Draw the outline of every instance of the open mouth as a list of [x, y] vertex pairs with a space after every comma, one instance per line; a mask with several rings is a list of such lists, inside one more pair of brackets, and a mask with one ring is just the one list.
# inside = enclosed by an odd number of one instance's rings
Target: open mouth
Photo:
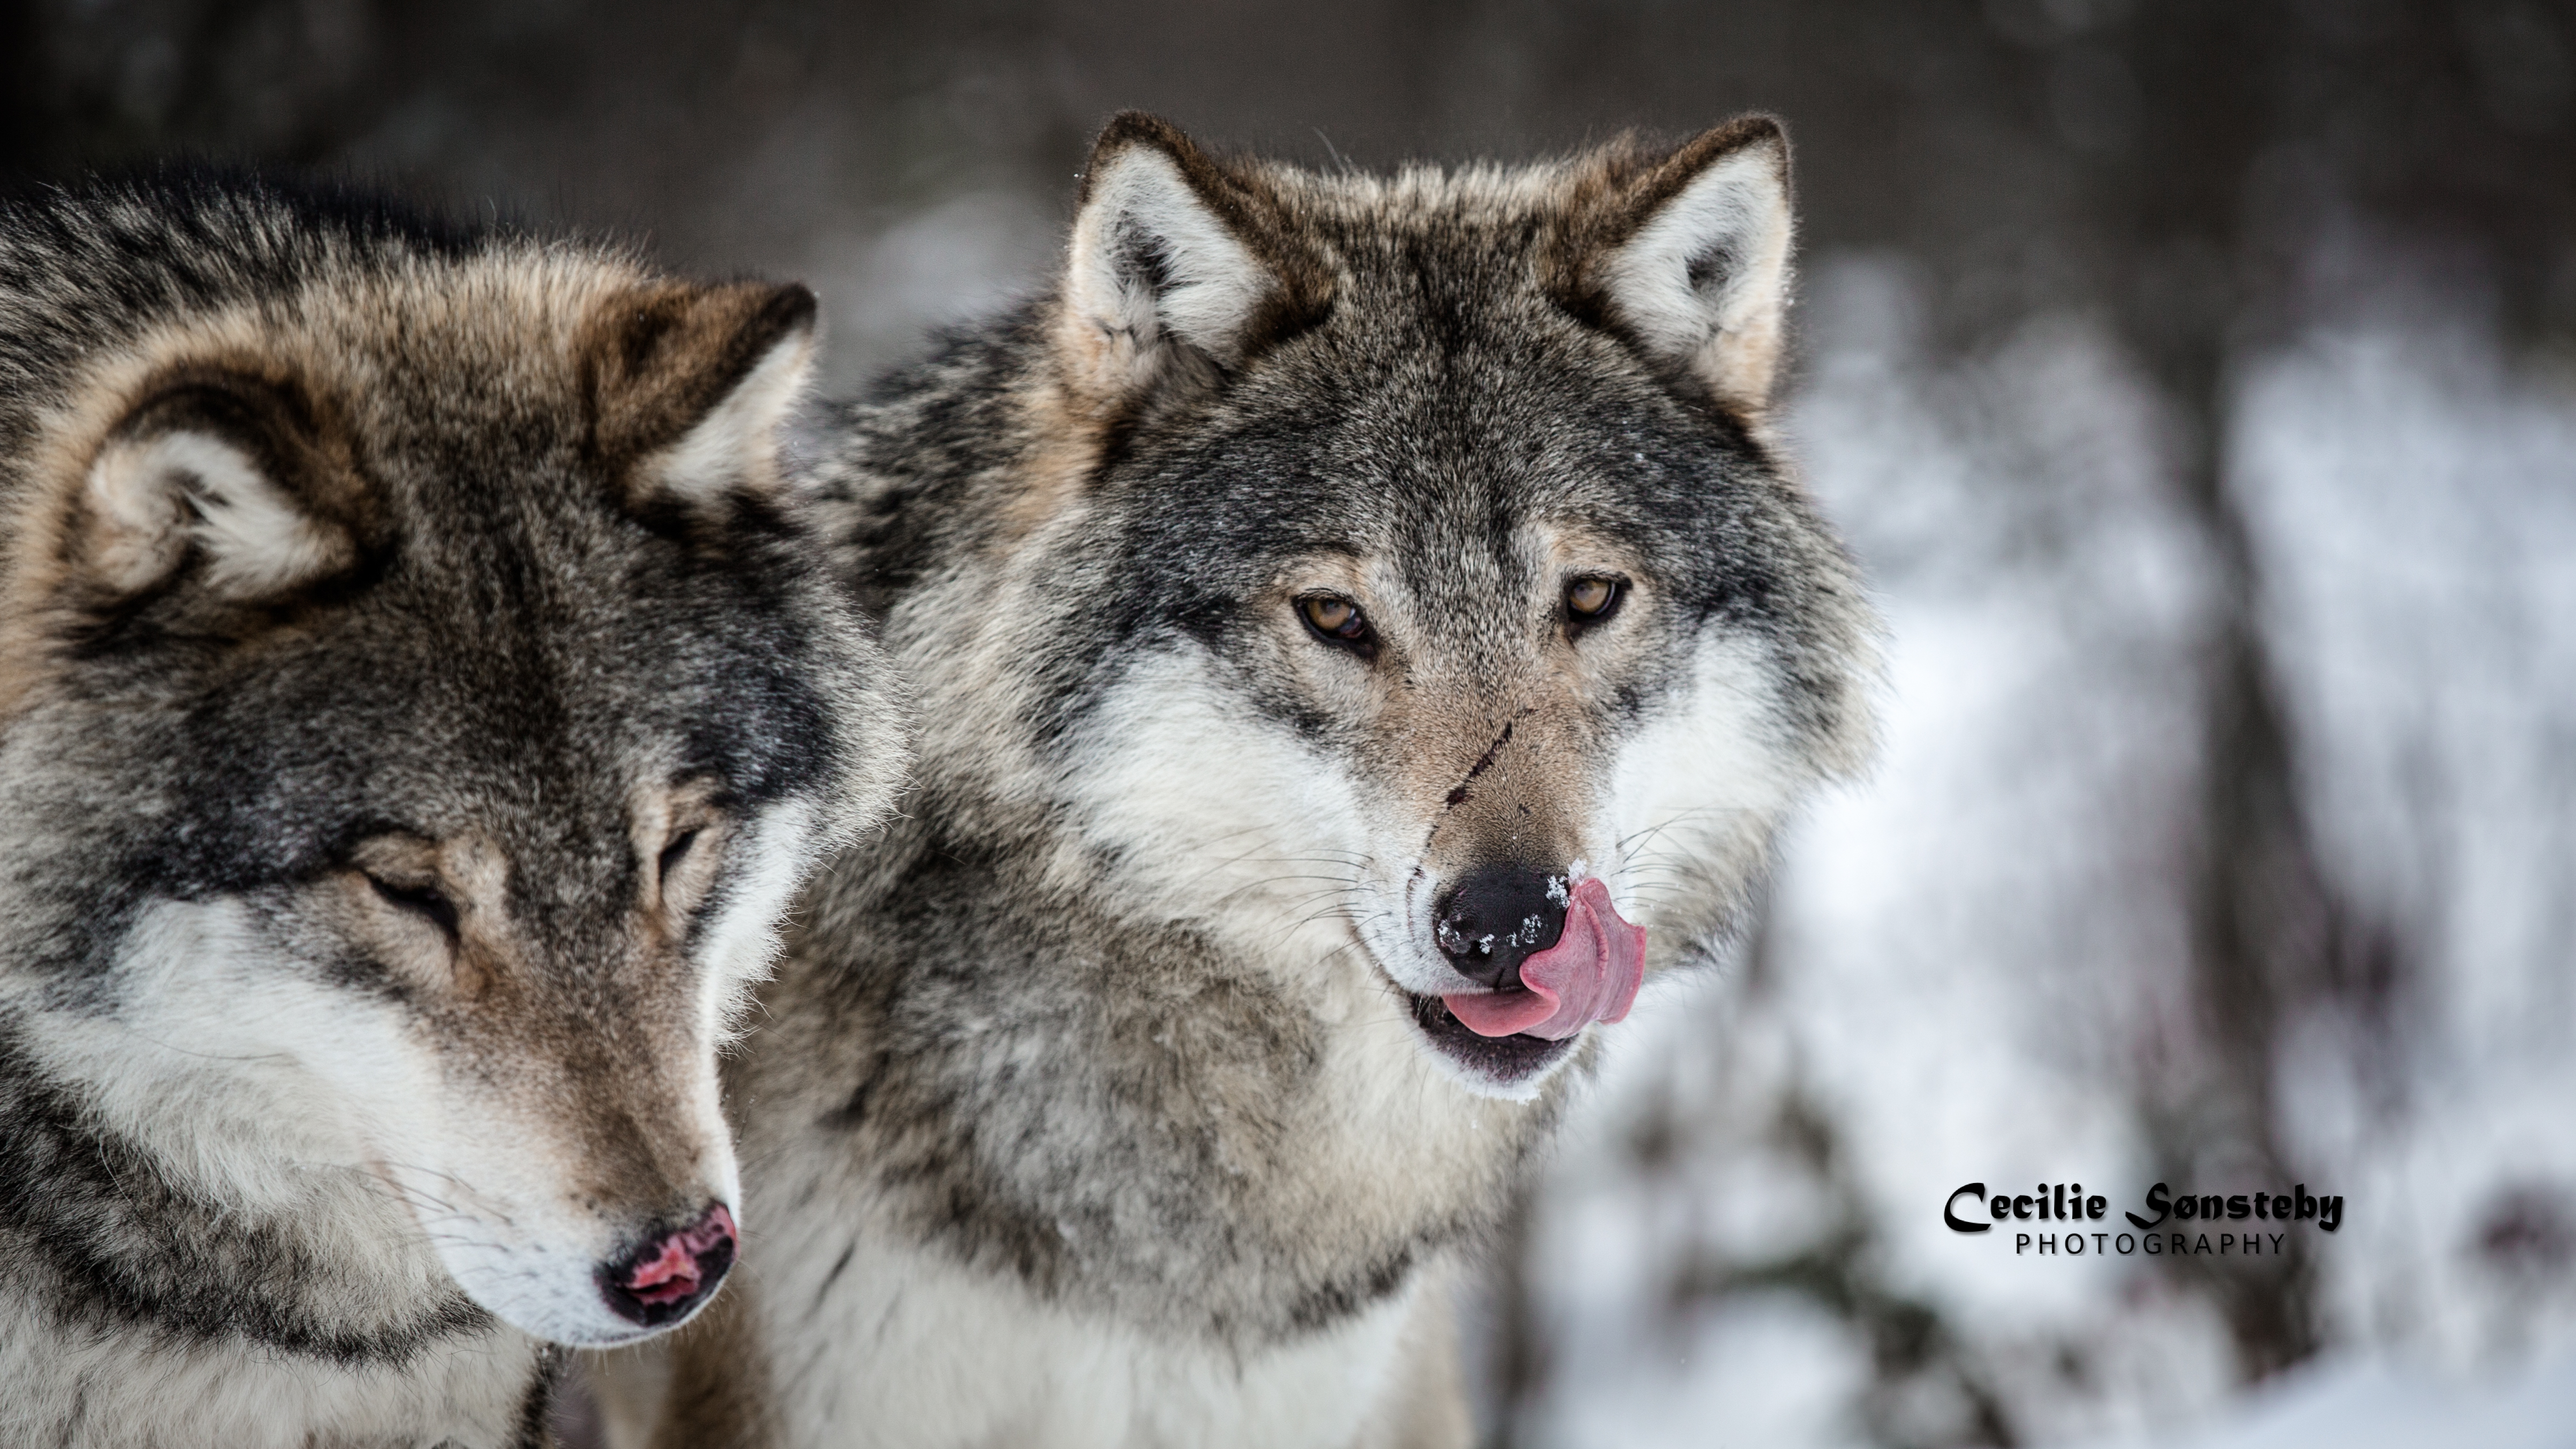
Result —
[[1504, 1088], [1518, 1087], [1541, 1075], [1574, 1050], [1580, 1033], [1556, 1040], [1525, 1033], [1488, 1037], [1474, 1032], [1451, 1011], [1443, 998], [1406, 993], [1413, 1021], [1428, 1042], [1443, 1055], [1474, 1076]]

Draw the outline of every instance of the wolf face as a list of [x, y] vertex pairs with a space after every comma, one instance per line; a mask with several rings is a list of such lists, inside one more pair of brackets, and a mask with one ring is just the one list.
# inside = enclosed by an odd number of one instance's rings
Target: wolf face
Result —
[[817, 886], [739, 1072], [750, 1204], [769, 1234], [748, 1280], [706, 1328], [676, 1341], [664, 1442], [1348, 1445], [1468, 1442], [1444, 1321], [1443, 1267], [1501, 1224], [1558, 1118], [1570, 1061], [1626, 1010], [1640, 978], [1717, 940], [1793, 800], [1866, 754], [1874, 622], [1847, 559], [1786, 473], [1765, 421], [1788, 261], [1784, 141], [1769, 121], [1742, 121], [1667, 150], [1624, 144], [1547, 166], [1355, 176], [1212, 158], [1162, 122], [1127, 116], [1097, 144], [1063, 273], [1046, 299], [966, 335], [847, 412], [819, 488], [849, 577], [912, 678], [921, 718], [915, 795], [887, 842]]
[[[497, 239], [451, 241], [299, 218], [270, 198], [128, 197], [19, 219], [0, 260], [8, 368], [33, 399], [10, 423], [9, 557], [0, 589], [0, 1042], [13, 1069], [10, 1152], [65, 1162], [0, 1194], [0, 1219], [44, 1246], [76, 1314], [115, 1311], [188, 1336], [268, 1335], [273, 1347], [400, 1358], [421, 1335], [490, 1314], [556, 1343], [613, 1344], [686, 1319], [732, 1263], [740, 1194], [714, 1066], [735, 1007], [773, 952], [772, 925], [813, 861], [883, 809], [903, 756], [873, 644], [818, 574], [770, 440], [812, 353], [813, 300], [800, 288], [672, 283], [605, 253]], [[198, 306], [70, 309], [80, 283], [185, 264], [218, 273]], [[152, 1210], [64, 1147], [76, 1137], [156, 1184]], [[167, 261], [173, 229], [215, 260]]]
[[[1702, 950], [1739, 902], [1780, 817], [1816, 778], [1852, 770], [1868, 750], [1871, 617], [1844, 556], [1788, 478], [1764, 423], [1787, 279], [1786, 157], [1775, 125], [1743, 121], [1661, 154], [1624, 146], [1550, 170], [1365, 179], [1215, 162], [1159, 122], [1114, 125], [1094, 157], [1058, 312], [1042, 325], [1066, 414], [1100, 452], [1005, 507], [1028, 532], [1001, 616], [1025, 604], [1040, 622], [963, 654], [945, 677], [1003, 689], [1037, 733], [1021, 744], [934, 720], [929, 748], [1009, 794], [1065, 801], [1079, 858], [1148, 911], [1210, 933], [1309, 1000], [1371, 988], [1394, 999], [1433, 1058], [1472, 1091], [1524, 1096], [1572, 1052], [1587, 1024], [1622, 1017], [1645, 969]], [[959, 601], [938, 591], [895, 610], [893, 637], [957, 628]]]

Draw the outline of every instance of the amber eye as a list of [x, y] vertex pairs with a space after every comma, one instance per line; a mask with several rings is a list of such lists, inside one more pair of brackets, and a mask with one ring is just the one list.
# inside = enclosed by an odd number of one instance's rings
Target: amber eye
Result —
[[1566, 588], [1565, 601], [1569, 616], [1575, 622], [1584, 624], [1597, 623], [1609, 616], [1616, 608], [1622, 593], [1620, 580], [1601, 577], [1588, 577], [1575, 580]]
[[1358, 646], [1367, 644], [1373, 638], [1365, 615], [1353, 601], [1336, 595], [1319, 594], [1302, 597], [1296, 602], [1299, 612], [1309, 627], [1322, 638], [1335, 643]]

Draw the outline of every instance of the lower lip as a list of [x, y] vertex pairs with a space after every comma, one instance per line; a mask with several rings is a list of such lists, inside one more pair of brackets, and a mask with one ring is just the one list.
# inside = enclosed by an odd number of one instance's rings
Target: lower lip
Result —
[[1516, 1086], [1531, 1080], [1572, 1051], [1581, 1034], [1557, 1041], [1525, 1034], [1491, 1038], [1477, 1035], [1456, 1019], [1439, 998], [1407, 994], [1415, 1025], [1444, 1056], [1499, 1086]]

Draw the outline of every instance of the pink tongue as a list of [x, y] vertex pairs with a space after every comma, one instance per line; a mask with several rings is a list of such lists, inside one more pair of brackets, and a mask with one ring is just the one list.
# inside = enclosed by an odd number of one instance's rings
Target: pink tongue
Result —
[[1627, 1015], [1641, 983], [1646, 930], [1619, 917], [1605, 884], [1593, 877], [1575, 886], [1558, 943], [1525, 959], [1518, 972], [1524, 989], [1443, 997], [1450, 1012], [1476, 1034], [1490, 1038], [1526, 1034], [1554, 1040], [1568, 1038], [1595, 1021], [1618, 1022]]

